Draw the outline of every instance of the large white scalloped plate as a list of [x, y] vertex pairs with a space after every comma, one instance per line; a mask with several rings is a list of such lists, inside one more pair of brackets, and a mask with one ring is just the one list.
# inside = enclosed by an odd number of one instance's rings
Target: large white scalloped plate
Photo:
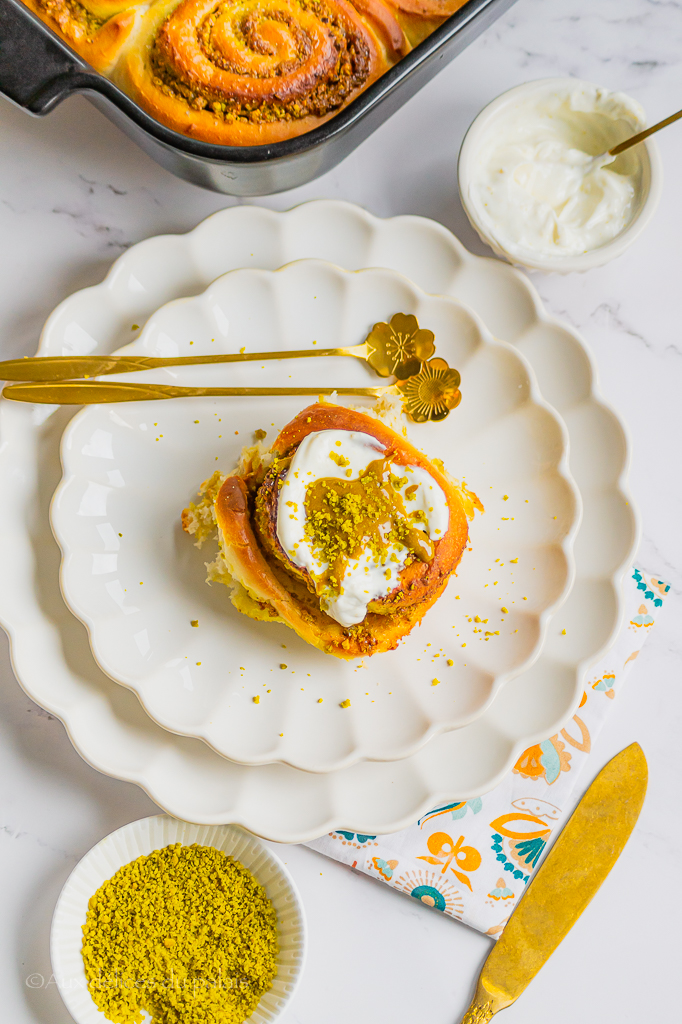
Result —
[[583, 498], [583, 519], [575, 542], [576, 578], [572, 592], [549, 628], [542, 654], [531, 670], [509, 683], [485, 714], [469, 727], [438, 737], [409, 759], [388, 763], [365, 762], [329, 775], [304, 773], [283, 765], [239, 766], [223, 759], [200, 741], [174, 736], [152, 723], [133, 694], [104, 676], [92, 657], [85, 629], [65, 606], [58, 586], [59, 550], [49, 527], [48, 506], [60, 477], [58, 453], [62, 431], [73, 411], [0, 402], [0, 618], [10, 635], [14, 669], [27, 694], [63, 721], [76, 748], [91, 765], [110, 775], [140, 784], [157, 803], [175, 816], [204, 823], [238, 822], [255, 833], [282, 842], [304, 842], [339, 826], [371, 834], [396, 831], [439, 803], [488, 791], [503, 777], [526, 746], [556, 732], [570, 717], [581, 697], [585, 670], [617, 636], [622, 614], [621, 582], [638, 543], [638, 522], [624, 486], [630, 452], [623, 425], [597, 394], [595, 365], [578, 334], [546, 314], [534, 289], [523, 275], [504, 263], [470, 255], [450, 232], [434, 222], [413, 216], [381, 220], [350, 204], [320, 200], [281, 214], [255, 207], [237, 207], [215, 214], [186, 236], [159, 236], [134, 246], [115, 262], [105, 281], [64, 301], [48, 320], [41, 339], [41, 354], [112, 351], [131, 341], [131, 324], [141, 323], [164, 302], [200, 291], [222, 272], [241, 266], [275, 268], [298, 258], [324, 258], [350, 269], [381, 265], [403, 273], [426, 291], [453, 295], [478, 312], [495, 335], [513, 343], [533, 365], [542, 393], [563, 416], [570, 436], [570, 466]]
[[[311, 400], [299, 397], [207, 399], [91, 406], [78, 413], [65, 432], [61, 449], [64, 475], [51, 507], [52, 525], [63, 552], [61, 583], [66, 604], [88, 626], [94, 657], [108, 675], [135, 691], [152, 719], [174, 733], [200, 738], [225, 757], [246, 764], [284, 763], [310, 771], [334, 771], [361, 760], [396, 760], [410, 755], [439, 733], [464, 726], [481, 715], [505, 683], [529, 667], [539, 655], [550, 614], [568, 594], [573, 576], [572, 546], [579, 520], [580, 498], [567, 472], [568, 436], [562, 420], [540, 396], [529, 365], [512, 346], [494, 339], [477, 317], [453, 298], [427, 295], [402, 276], [387, 270], [346, 271], [322, 261], [306, 260], [272, 271], [245, 269], [224, 274], [199, 296], [172, 301], [155, 312], [126, 354], [149, 355], [257, 351], [264, 343], [275, 352], [316, 340], [321, 348], [349, 347], [398, 310], [411, 314], [435, 333], [438, 354], [462, 373], [463, 402], [443, 423], [406, 424], [408, 439], [478, 493], [488, 509], [470, 525], [470, 543], [450, 587], [396, 651], [349, 663], [323, 654], [285, 627], [254, 622], [234, 610], [224, 587], [206, 588], [204, 563], [216, 554], [210, 546], [202, 557], [179, 531], [179, 512], [216, 467], [230, 472], [258, 426], [274, 435]], [[358, 359], [320, 358], [235, 365], [173, 367], [144, 375], [158, 384], [276, 387], [286, 384], [361, 387], [382, 382]], [[371, 399], [347, 398], [347, 404], [371, 406]]]

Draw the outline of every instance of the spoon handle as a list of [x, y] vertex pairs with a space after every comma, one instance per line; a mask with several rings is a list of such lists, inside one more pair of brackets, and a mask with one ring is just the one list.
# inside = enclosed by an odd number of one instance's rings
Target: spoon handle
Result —
[[160, 367], [257, 361], [324, 356], [353, 356], [366, 360], [369, 353], [367, 344], [345, 348], [319, 349], [313, 348], [298, 350], [262, 352], [247, 352], [176, 357], [116, 356], [72, 356], [38, 357], [8, 360], [0, 363], [0, 380], [27, 381], [58, 381], [101, 376], [106, 374], [137, 372]]
[[380, 387], [326, 387], [308, 388], [300, 387], [278, 388], [238, 387], [231, 388], [187, 387], [127, 382], [78, 382], [65, 381], [53, 383], [37, 382], [7, 385], [2, 392], [3, 397], [17, 401], [54, 405], [81, 405], [194, 397], [232, 397], [305, 395], [312, 396], [333, 394], [377, 397], [387, 393], [399, 393], [392, 385]]
[[654, 125], [648, 128], [617, 145], [608, 151], [611, 156], [616, 156], [641, 142], [656, 132], [676, 121], [682, 117], [682, 109]]

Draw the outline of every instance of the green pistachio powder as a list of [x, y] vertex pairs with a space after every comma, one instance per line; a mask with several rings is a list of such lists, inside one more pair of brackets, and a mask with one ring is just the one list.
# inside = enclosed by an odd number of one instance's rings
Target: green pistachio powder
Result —
[[263, 887], [243, 865], [215, 848], [175, 844], [142, 857], [122, 867], [92, 895], [83, 931], [82, 954], [90, 993], [97, 1006], [113, 1024], [141, 1024], [145, 1009], [156, 1024], [242, 1024], [270, 988], [277, 971], [278, 938], [276, 912]]

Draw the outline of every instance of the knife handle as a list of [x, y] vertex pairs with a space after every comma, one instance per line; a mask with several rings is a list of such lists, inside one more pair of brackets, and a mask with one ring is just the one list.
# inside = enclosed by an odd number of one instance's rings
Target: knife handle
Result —
[[463, 1019], [461, 1024], [487, 1024], [496, 1013], [510, 1005], [516, 999], [515, 995], [511, 996], [492, 983], [486, 973], [487, 960], [481, 971], [473, 1000]]
[[488, 1001], [483, 1004], [475, 997], [470, 1007], [462, 1020], [461, 1024], [487, 1024], [491, 1020], [494, 1013], [492, 1001]]

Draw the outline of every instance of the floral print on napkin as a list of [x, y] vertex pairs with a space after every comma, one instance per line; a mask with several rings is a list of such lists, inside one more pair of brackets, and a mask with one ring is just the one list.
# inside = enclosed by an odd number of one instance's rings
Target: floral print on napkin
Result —
[[588, 672], [584, 694], [575, 715], [559, 733], [523, 751], [510, 774], [492, 792], [466, 801], [455, 801], [433, 809], [408, 829], [390, 835], [374, 836], [340, 830], [306, 845], [363, 872], [434, 909], [455, 918], [491, 936], [498, 938], [547, 847], [571, 806], [570, 798], [579, 774], [588, 759], [592, 744], [621, 688], [624, 677], [641, 650], [670, 587], [666, 583], [635, 568], [625, 583], [625, 621], [618, 638], [607, 654]]

